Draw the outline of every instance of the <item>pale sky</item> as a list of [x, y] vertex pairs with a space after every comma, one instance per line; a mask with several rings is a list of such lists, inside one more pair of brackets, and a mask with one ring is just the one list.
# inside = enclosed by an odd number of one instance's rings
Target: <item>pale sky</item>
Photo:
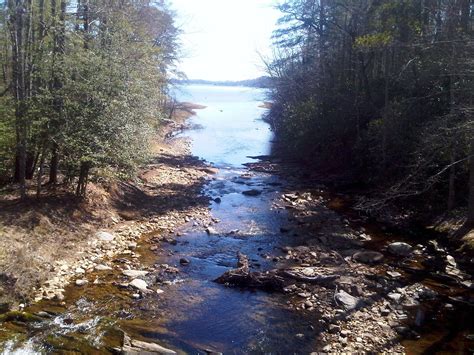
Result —
[[265, 74], [263, 65], [258, 54], [268, 57], [271, 53], [271, 35], [280, 13], [272, 7], [276, 0], [170, 0], [171, 7], [177, 14], [177, 24], [183, 31], [181, 38], [182, 48], [184, 57], [178, 67], [191, 79], [222, 80], [236, 80], [251, 79]]

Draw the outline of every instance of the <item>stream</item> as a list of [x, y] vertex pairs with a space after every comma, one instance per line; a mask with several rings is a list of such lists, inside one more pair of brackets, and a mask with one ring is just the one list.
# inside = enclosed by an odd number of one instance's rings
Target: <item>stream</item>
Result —
[[[203, 192], [211, 198], [211, 215], [217, 222], [208, 232], [190, 223], [181, 228], [176, 243], [165, 244], [157, 253], [143, 253], [143, 257], [152, 263], [178, 266], [180, 273], [168, 283], [159, 296], [133, 300], [127, 295], [116, 292], [115, 286], [105, 285], [75, 296], [73, 286], [66, 297], [76, 301], [63, 307], [52, 301], [44, 301], [36, 311], [47, 309], [47, 320], [27, 327], [19, 321], [0, 326], [0, 333], [7, 328], [11, 335], [7, 340], [0, 338], [3, 354], [72, 353], [110, 353], [110, 349], [120, 345], [121, 335], [118, 328], [132, 336], [153, 341], [181, 353], [308, 353], [320, 347], [317, 340], [319, 312], [297, 312], [287, 307], [289, 298], [285, 294], [226, 287], [212, 281], [235, 266], [238, 252], [248, 255], [253, 270], [262, 271], [285, 265], [285, 260], [274, 261], [267, 255], [281, 255], [281, 247], [303, 245], [307, 236], [281, 232], [281, 227], [288, 224], [288, 210], [274, 208], [274, 201], [279, 197], [286, 182], [275, 175], [248, 170], [244, 164], [254, 162], [253, 156], [269, 155], [272, 135], [268, 125], [262, 119], [265, 110], [260, 107], [264, 98], [265, 90], [237, 87], [194, 86], [182, 88], [179, 99], [205, 105], [191, 120], [191, 129], [180, 134], [191, 138], [193, 154], [213, 164], [219, 171], [205, 186]], [[463, 325], [452, 339], [465, 334], [469, 319], [462, 319]], [[419, 353], [416, 342], [408, 341], [409, 353]], [[257, 190], [259, 196], [248, 196], [241, 192]], [[460, 354], [467, 349], [454, 349]], [[179, 265], [184, 258], [187, 265]], [[454, 324], [443, 324], [448, 328]]]

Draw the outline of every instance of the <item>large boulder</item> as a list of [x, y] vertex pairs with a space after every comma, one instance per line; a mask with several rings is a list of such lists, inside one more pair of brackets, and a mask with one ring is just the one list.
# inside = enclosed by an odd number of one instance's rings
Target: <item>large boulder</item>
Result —
[[404, 257], [411, 255], [413, 248], [410, 244], [403, 242], [394, 242], [388, 245], [388, 251], [394, 255], [399, 256], [406, 256]]

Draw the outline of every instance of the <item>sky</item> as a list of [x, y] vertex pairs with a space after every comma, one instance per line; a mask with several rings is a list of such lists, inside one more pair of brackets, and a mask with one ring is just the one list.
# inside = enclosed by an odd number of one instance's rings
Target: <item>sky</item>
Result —
[[271, 53], [271, 35], [280, 14], [273, 6], [276, 0], [170, 0], [171, 7], [177, 14], [176, 24], [181, 29], [182, 59], [178, 68], [185, 73], [189, 79], [222, 80], [240, 80], [256, 78], [265, 74], [263, 65], [260, 56], [269, 57]]

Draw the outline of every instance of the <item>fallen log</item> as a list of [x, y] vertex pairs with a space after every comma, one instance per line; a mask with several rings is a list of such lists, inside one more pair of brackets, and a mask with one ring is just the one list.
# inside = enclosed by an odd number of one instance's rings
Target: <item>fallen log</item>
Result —
[[286, 285], [290, 283], [294, 280], [307, 283], [321, 285], [327, 287], [332, 286], [334, 281], [341, 276], [336, 274], [330, 275], [324, 275], [308, 276], [291, 270], [279, 270], [277, 269], [264, 272], [252, 272], [251, 273], [247, 256], [239, 252], [238, 255], [238, 261], [236, 269], [229, 270], [213, 281], [218, 283], [240, 287], [265, 289], [271, 291], [283, 291]]
[[307, 283], [323, 285], [328, 285], [332, 283], [341, 276], [336, 274], [332, 275], [327, 275], [307, 276], [303, 275], [292, 272], [287, 270], [284, 270], [280, 272], [285, 276], [296, 280], [299, 281]]

